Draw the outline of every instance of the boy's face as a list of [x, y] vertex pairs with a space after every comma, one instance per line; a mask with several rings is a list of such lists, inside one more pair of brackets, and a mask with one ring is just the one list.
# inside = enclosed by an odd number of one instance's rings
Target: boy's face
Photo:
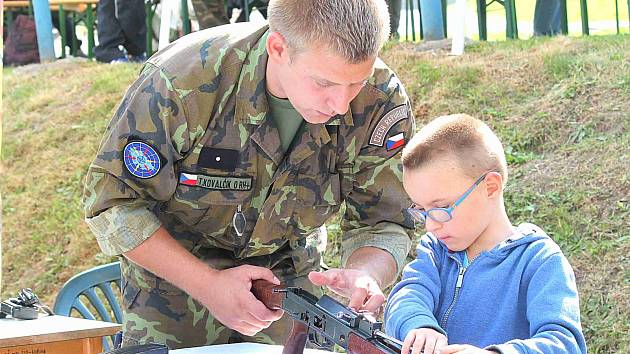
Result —
[[[460, 169], [453, 161], [446, 159], [430, 162], [430, 163], [418, 169], [404, 170], [403, 175], [404, 188], [417, 207], [426, 211], [433, 208], [449, 208], [474, 184], [475, 180], [463, 174]], [[479, 239], [484, 233], [492, 217], [493, 207], [492, 198], [488, 195], [485, 180], [482, 180], [462, 202], [451, 211], [452, 219], [446, 222], [438, 222], [428, 217], [425, 223], [427, 231], [431, 233], [443, 243], [452, 251], [460, 251], [468, 249], [474, 243], [483, 242]]]

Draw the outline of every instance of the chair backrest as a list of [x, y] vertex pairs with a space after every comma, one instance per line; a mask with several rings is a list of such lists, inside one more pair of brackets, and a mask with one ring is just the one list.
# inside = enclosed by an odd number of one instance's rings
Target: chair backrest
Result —
[[[109, 264], [101, 265], [77, 274], [66, 282], [57, 296], [53, 309], [55, 315], [70, 316], [74, 308], [83, 318], [111, 322], [122, 323], [122, 311], [115, 292], [120, 293], [121, 285], [121, 271], [119, 262], [115, 262]], [[109, 344], [104, 337], [103, 342], [105, 348], [109, 349]], [[118, 289], [114, 290], [113, 284], [117, 285]], [[96, 291], [100, 289], [101, 295]], [[87, 299], [87, 305], [83, 299]]]

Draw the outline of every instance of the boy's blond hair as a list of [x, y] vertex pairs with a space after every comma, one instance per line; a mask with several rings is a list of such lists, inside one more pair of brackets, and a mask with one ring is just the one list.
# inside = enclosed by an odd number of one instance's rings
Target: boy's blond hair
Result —
[[485, 123], [466, 114], [456, 114], [438, 117], [422, 128], [410, 141], [404, 149], [402, 155], [402, 162], [405, 169], [418, 169], [440, 158], [454, 158], [463, 173], [472, 179], [476, 179], [484, 173], [490, 171], [496, 171], [502, 175], [504, 187], [508, 176], [507, 165], [503, 148], [499, 139]]
[[306, 50], [309, 45], [317, 44], [322, 45], [333, 53], [345, 59], [351, 64], [361, 63], [366, 60], [376, 58], [380, 49], [389, 36], [389, 13], [384, 0], [270, 0], [268, 7], [268, 17], [270, 29], [281, 34], [289, 44], [290, 54], [298, 54]]

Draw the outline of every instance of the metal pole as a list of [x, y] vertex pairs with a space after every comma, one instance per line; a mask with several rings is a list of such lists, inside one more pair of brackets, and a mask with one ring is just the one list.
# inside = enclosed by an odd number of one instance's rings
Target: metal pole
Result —
[[52, 19], [48, 0], [33, 0], [33, 7], [35, 18], [37, 39], [39, 52], [40, 62], [49, 62], [55, 60], [54, 45], [52, 30]]
[[181, 7], [180, 11], [182, 16], [183, 28], [184, 35], [189, 34], [191, 31], [188, 9], [188, 4], [187, 0], [181, 0]]
[[440, 40], [445, 38], [443, 12], [442, 5], [442, 1], [438, 0], [421, 0], [421, 5], [423, 9], [422, 14], [423, 30], [425, 31], [424, 36], [425, 40]]
[[158, 51], [164, 49], [170, 42], [170, 27], [171, 17], [174, 9], [175, 1], [166, 1], [162, 3], [160, 21], [160, 28], [158, 44]]
[[567, 0], [562, 0], [560, 1], [561, 11], [561, 26], [562, 32], [564, 35], [568, 35], [568, 25], [567, 4]]
[[249, 20], [249, 1], [247, 0], [242, 0], [242, 4], [244, 13], [245, 15], [244, 17], [246, 22], [250, 21]]
[[447, 0], [441, 0], [442, 13], [443, 27], [443, 31], [445, 39], [448, 35], [447, 30], [447, 7], [448, 5]]
[[513, 16], [512, 15], [512, 8], [510, 4], [510, 0], [505, 0], [503, 3], [504, 8], [506, 17], [506, 37], [510, 39], [514, 39], [515, 37], [513, 25], [512, 20]]
[[619, 34], [619, 0], [615, 0], [615, 21], [617, 21], [617, 34]]
[[152, 1], [145, 1], [146, 24], [147, 28], [146, 35], [146, 54], [147, 58], [153, 55], [152, 50], [153, 30], [152, 25], [153, 14], [152, 9]]
[[582, 27], [582, 33], [585, 35], [589, 35], [589, 25], [587, 7], [587, 1], [585, 0], [580, 0], [581, 17]]
[[414, 43], [416, 39], [415, 36], [415, 22], [414, 15], [413, 10], [414, 12], [413, 5], [413, 1], [409, 1], [410, 7], [411, 24], [412, 34], [412, 40]]
[[405, 13], [405, 41], [407, 41], [409, 37], [408, 35], [409, 29], [409, 5], [412, 0], [406, 0]]
[[420, 0], [418, 0], [417, 3], [419, 14], [419, 26], [420, 40], [424, 40], [424, 32], [422, 20], [422, 14]]
[[87, 4], [86, 24], [88, 29], [87, 33], [88, 35], [88, 57], [89, 59], [93, 59], [94, 55], [94, 22], [93, 9], [92, 4]]
[[65, 58], [66, 56], [66, 42], [67, 44], [68, 40], [66, 37], [66, 32], [67, 34], [66, 27], [65, 14], [62, 3], [61, 5], [60, 3], [58, 11], [59, 24], [59, 28], [61, 39], [61, 58]]
[[76, 29], [77, 25], [76, 12], [72, 12], [72, 19], [73, 33], [75, 34], [72, 38], [72, 40], [71, 55], [76, 57], [78, 48], [78, 39], [76, 35]]
[[455, 22], [453, 31], [452, 32], [452, 38], [451, 55], [461, 55], [464, 53], [465, 41], [465, 32], [466, 4], [466, 0], [456, 0], [455, 5], [455, 18], [462, 19]]
[[7, 10], [7, 17], [6, 28], [9, 29], [10, 29], [13, 23], [13, 11], [11, 10]]
[[511, 18], [513, 31], [514, 39], [518, 39], [518, 27], [516, 9], [515, 4], [515, 0], [509, 0], [509, 2], [511, 9]]
[[487, 35], [486, 12], [486, 4], [485, 0], [477, 0], [478, 21], [479, 33], [479, 38], [482, 42], [487, 40]]

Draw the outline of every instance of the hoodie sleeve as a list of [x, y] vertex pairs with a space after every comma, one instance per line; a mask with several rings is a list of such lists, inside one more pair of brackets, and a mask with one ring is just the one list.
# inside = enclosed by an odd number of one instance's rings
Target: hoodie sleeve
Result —
[[385, 310], [384, 319], [386, 333], [400, 340], [404, 340], [406, 336], [411, 330], [421, 328], [431, 328], [446, 335], [445, 331], [440, 327], [434, 315], [440, 296], [441, 286], [438, 268], [441, 261], [439, 242], [426, 234], [421, 240], [417, 248], [417, 258], [408, 264], [404, 269], [401, 281], [395, 285], [390, 293]]
[[523, 340], [512, 340], [503, 344], [490, 346], [485, 349], [498, 351], [505, 354], [512, 353], [586, 353], [586, 343], [582, 332], [580, 320], [579, 301], [574, 273], [568, 261], [559, 251], [547, 257], [542, 263], [537, 263], [531, 267], [532, 273], [527, 290], [527, 316], [530, 326], [530, 338]]

